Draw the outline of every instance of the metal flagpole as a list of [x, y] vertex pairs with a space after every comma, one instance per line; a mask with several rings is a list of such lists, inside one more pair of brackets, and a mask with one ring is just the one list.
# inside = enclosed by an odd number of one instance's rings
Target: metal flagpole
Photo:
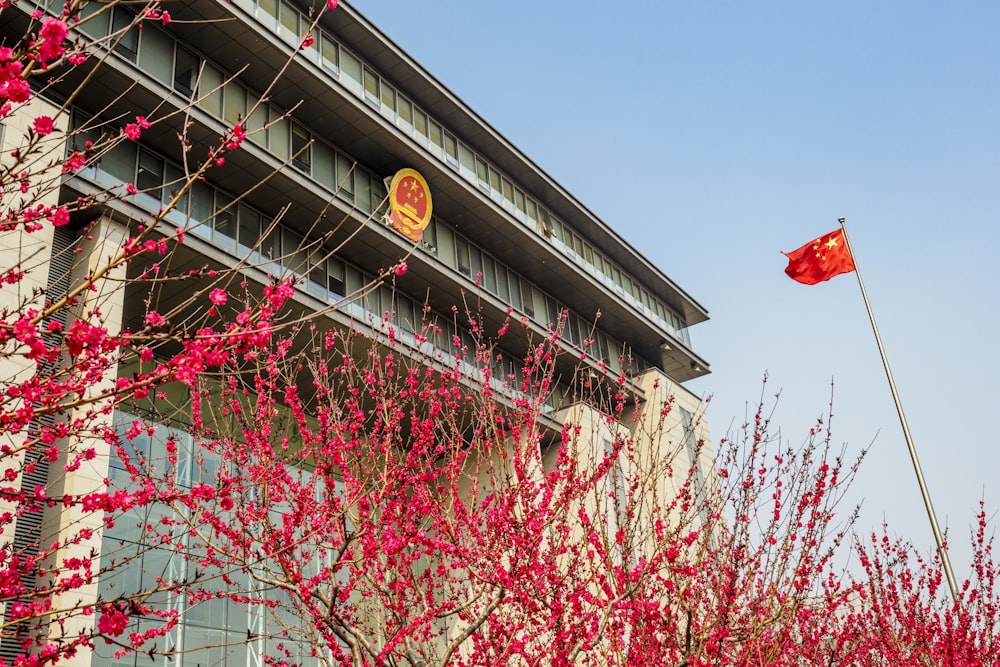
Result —
[[959, 601], [959, 593], [946, 546], [935, 515], [931, 500], [907, 423], [873, 313], [867, 295], [859, 268], [850, 243], [845, 224], [845, 218], [839, 218], [847, 248], [854, 263], [859, 285], [867, 310], [902, 428], [904, 436], [936, 542], [944, 571], [955, 603]]

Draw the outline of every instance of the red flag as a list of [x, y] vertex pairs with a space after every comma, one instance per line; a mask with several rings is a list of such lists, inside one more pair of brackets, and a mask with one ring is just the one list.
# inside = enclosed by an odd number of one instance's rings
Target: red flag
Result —
[[842, 229], [838, 229], [815, 239], [790, 253], [783, 253], [790, 259], [785, 271], [789, 277], [798, 282], [810, 285], [825, 281], [839, 274], [855, 271], [855, 264], [846, 243]]

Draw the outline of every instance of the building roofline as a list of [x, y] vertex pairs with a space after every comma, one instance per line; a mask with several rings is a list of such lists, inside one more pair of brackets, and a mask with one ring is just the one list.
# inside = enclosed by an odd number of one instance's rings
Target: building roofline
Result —
[[[689, 325], [708, 320], [708, 310], [550, 175], [480, 115], [358, 10], [346, 2], [341, 2], [336, 11], [328, 13], [330, 26], [360, 55], [377, 67], [397, 86], [439, 118], [463, 119], [447, 127], [473, 145], [537, 196], [557, 215], [586, 236], [613, 259], [624, 265], [647, 287], [664, 296], [660, 289], [665, 287], [684, 303], [683, 316]], [[419, 76], [421, 86], [406, 84]]]

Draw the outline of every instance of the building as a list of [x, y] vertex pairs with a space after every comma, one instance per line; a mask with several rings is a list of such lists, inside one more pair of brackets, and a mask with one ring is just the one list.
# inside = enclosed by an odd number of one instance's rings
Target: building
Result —
[[[453, 306], [472, 302], [481, 320], [495, 326], [510, 314], [529, 320], [528, 330], [541, 335], [561, 322], [565, 371], [582, 361], [595, 376], [613, 378], [626, 372], [629, 391], [648, 401], [657, 393], [674, 395], [679, 411], [672, 417], [690, 455], [702, 455], [695, 442], [708, 439], [705, 425], [699, 421], [700, 401], [680, 384], [708, 372], [708, 364], [693, 350], [688, 328], [708, 319], [704, 308], [349, 4], [324, 14], [312, 29], [308, 3], [295, 0], [196, 1], [169, 5], [170, 24], [146, 21], [141, 31], [134, 28], [135, 11], [126, 4], [87, 3], [78, 29], [83, 39], [96, 40], [90, 61], [49, 86], [35, 104], [73, 130], [75, 148], [98, 136], [97, 123], [143, 115], [154, 121], [137, 142], [123, 141], [62, 183], [58, 198], [68, 200], [134, 184], [136, 195], [107, 204], [94, 219], [80, 220], [40, 241], [57, 265], [82, 223], [96, 224], [82, 256], [98, 258], [122, 242], [129, 221], [140, 220], [170, 202], [185, 159], [178, 136], [183, 134], [194, 155], [239, 122], [250, 134], [240, 150], [226, 154], [224, 168], [210, 170], [165, 221], [191, 230], [183, 251], [186, 264], [232, 266], [244, 258], [247, 278], [261, 284], [269, 273], [293, 272], [303, 278], [296, 299], [301, 308], [317, 310], [342, 303], [326, 315], [333, 327], [365, 322], [374, 329], [392, 324], [405, 345], [422, 346], [413, 338], [426, 307], [448, 322]], [[385, 203], [389, 178], [408, 167], [421, 174], [433, 196], [433, 214], [417, 245], [387, 222]], [[245, 631], [249, 619], [228, 619], [207, 605], [184, 621], [181, 640], [194, 644]], [[143, 296], [125, 289], [94, 296], [106, 319], [124, 328], [143, 315]], [[409, 269], [392, 290], [385, 285], [358, 299], [344, 301], [405, 255]], [[20, 36], [27, 28], [29, 6], [23, 2], [4, 10], [3, 37]], [[552, 420], [590, 418], [564, 402], [572, 388], [559, 388], [549, 404]], [[516, 332], [501, 341], [513, 368], [528, 339]], [[67, 94], [94, 67], [97, 71], [65, 113], [57, 113]], [[14, 117], [5, 123], [4, 155], [23, 133]], [[93, 665], [136, 665], [135, 653], [118, 660], [109, 654], [93, 658]], [[324, 249], [340, 248], [334, 255], [299, 251], [320, 232]], [[184, 664], [216, 664], [226, 656], [186, 655]], [[252, 652], [226, 658], [226, 664], [255, 664]], [[456, 324], [446, 335], [472, 341], [469, 332]], [[322, 221], [343, 219], [357, 223], [324, 228]], [[93, 475], [114, 477], [114, 463]], [[0, 650], [8, 659], [18, 652], [7, 643]]]

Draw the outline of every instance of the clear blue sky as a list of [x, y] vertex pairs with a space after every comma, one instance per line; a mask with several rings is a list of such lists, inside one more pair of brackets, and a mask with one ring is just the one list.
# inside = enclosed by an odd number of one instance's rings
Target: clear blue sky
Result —
[[1000, 2], [983, 1], [705, 2], [436, 1], [356, 0], [354, 5], [483, 117], [709, 309], [712, 320], [691, 329], [694, 348], [712, 364], [713, 373], [688, 385], [696, 393], [714, 396], [708, 415], [716, 441], [760, 393], [760, 377], [770, 372], [769, 395], [782, 391], [775, 419], [787, 441], [797, 445], [828, 402], [831, 379], [835, 381], [834, 438], [853, 454], [871, 444], [852, 499], [865, 498], [859, 527], [864, 533], [884, 520], [926, 552], [934, 544], [857, 284], [852, 274], [809, 288], [786, 278], [781, 250], [791, 250], [846, 220], [941, 523], [951, 527], [957, 575], [967, 573], [965, 539], [979, 499], [1000, 510], [998, 419], [1000, 412], [1000, 281], [996, 262], [1000, 234]]

